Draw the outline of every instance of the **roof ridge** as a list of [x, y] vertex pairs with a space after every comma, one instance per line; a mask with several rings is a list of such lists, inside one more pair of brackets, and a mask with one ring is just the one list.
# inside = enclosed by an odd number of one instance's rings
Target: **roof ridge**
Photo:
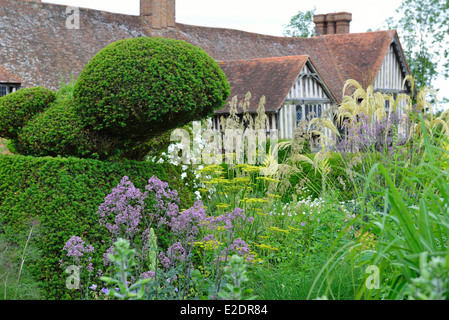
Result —
[[267, 61], [278, 60], [284, 60], [288, 59], [297, 58], [301, 57], [302, 58], [306, 57], [307, 59], [311, 59], [311, 56], [308, 54], [303, 54], [299, 55], [295, 55], [279, 56], [266, 57], [256, 58], [244, 59], [224, 60], [217, 60], [218, 63], [240, 62], [260, 61], [263, 60]]

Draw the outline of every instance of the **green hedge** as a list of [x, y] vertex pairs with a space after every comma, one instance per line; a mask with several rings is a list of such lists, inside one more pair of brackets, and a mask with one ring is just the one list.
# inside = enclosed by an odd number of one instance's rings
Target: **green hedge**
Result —
[[9, 239], [14, 240], [14, 235], [26, 230], [28, 221], [37, 219], [42, 227], [42, 240], [38, 244], [43, 258], [36, 265], [30, 266], [32, 274], [40, 281], [46, 292], [46, 299], [66, 299], [75, 293], [64, 288], [67, 276], [58, 264], [64, 253], [62, 249], [66, 241], [74, 235], [83, 237], [96, 248], [94, 264], [98, 269], [103, 267], [101, 262], [102, 254], [109, 244], [107, 230], [98, 224], [97, 209], [104, 199], [126, 174], [136, 187], [142, 190], [153, 174], [163, 181], [167, 181], [172, 189], [178, 190], [182, 202], [180, 208], [186, 208], [194, 203], [194, 195], [185, 185], [185, 181], [180, 179], [181, 169], [167, 163], [158, 164], [130, 161], [116, 163], [74, 158], [39, 158], [17, 155], [0, 155], [0, 223], [3, 227], [5, 234]]
[[32, 88], [25, 88], [0, 98], [0, 137], [14, 139], [30, 119], [47, 108], [51, 102], [55, 101], [55, 93], [48, 89], [40, 87], [36, 87]]

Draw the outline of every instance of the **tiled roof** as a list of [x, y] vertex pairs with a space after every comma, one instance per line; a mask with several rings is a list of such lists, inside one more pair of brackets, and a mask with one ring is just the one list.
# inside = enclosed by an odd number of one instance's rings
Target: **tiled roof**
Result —
[[213, 57], [218, 60], [236, 60], [298, 55], [309, 55], [338, 102], [342, 100], [344, 82], [349, 79], [354, 79], [366, 86], [373, 82], [381, 66], [389, 47], [397, 34], [395, 30], [358, 33], [327, 35], [310, 38], [279, 37], [264, 35], [229, 29], [204, 27], [178, 24], [178, 28], [183, 34], [188, 42], [201, 47]]
[[22, 79], [25, 87], [41, 85], [53, 89], [58, 88], [61, 76], [64, 82], [70, 80], [70, 76], [77, 77], [84, 67], [95, 54], [107, 45], [120, 39], [143, 36], [162, 36], [186, 41], [202, 48], [218, 61], [251, 59], [286, 56], [309, 55], [337, 101], [341, 101], [344, 81], [351, 78], [365, 84], [371, 83], [379, 70], [389, 46], [397, 35], [395, 30], [352, 34], [327, 35], [313, 38], [295, 38], [270, 36], [229, 29], [201, 27], [176, 23], [176, 27], [163, 30], [151, 30], [143, 19], [138, 16], [111, 13], [88, 9], [80, 9], [80, 29], [67, 29], [66, 22], [68, 15], [66, 11], [67, 6], [14, 0], [0, 0], [0, 63], [5, 65]]
[[[228, 100], [225, 108], [217, 111], [216, 114], [229, 112], [229, 103], [235, 95], [239, 102], [243, 102], [248, 91], [251, 93], [251, 97], [248, 112], [257, 112], [261, 96], [265, 96], [266, 100], [265, 105], [265, 111], [276, 111], [281, 107], [285, 99], [291, 88], [297, 79], [303, 67], [310, 57], [304, 55], [302, 56], [289, 56], [233, 61], [220, 61], [219, 65], [225, 73], [231, 88], [231, 95]], [[238, 113], [243, 112], [239, 108]]]
[[23, 85], [27, 87], [34, 86], [44, 86], [55, 90], [59, 86], [60, 76], [65, 81], [69, 81], [72, 74], [76, 79], [82, 69], [97, 52], [107, 45], [119, 39], [142, 36], [151, 34], [146, 31], [142, 20], [138, 16], [120, 15], [100, 11], [84, 9], [80, 9], [80, 29], [68, 29], [65, 22], [69, 16], [66, 12], [66, 6], [43, 3], [35, 3], [16, 0], [0, 0], [0, 63], [8, 66], [10, 70], [21, 77], [24, 81]]
[[22, 81], [20, 78], [12, 73], [7, 69], [4, 66], [0, 65], [0, 83], [1, 83], [20, 84]]

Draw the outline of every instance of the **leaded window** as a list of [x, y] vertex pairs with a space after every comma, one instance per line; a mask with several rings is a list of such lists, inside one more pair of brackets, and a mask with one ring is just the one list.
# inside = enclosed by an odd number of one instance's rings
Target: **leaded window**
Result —
[[302, 113], [302, 105], [296, 105], [296, 121], [297, 123], [301, 121], [302, 119], [303, 114]]

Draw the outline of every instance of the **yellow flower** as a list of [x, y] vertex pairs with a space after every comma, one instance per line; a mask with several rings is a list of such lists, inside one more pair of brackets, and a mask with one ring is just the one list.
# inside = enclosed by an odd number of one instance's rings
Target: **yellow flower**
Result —
[[208, 250], [214, 250], [218, 248], [222, 243], [216, 240], [210, 240], [205, 243], [205, 249]]
[[242, 202], [251, 203], [265, 203], [269, 202], [268, 200], [260, 198], [245, 198], [241, 200]]
[[282, 229], [275, 227], [269, 227], [268, 231], [269, 230], [272, 231], [276, 231], [284, 233], [289, 234], [289, 231], [287, 230]]
[[254, 245], [262, 249], [266, 249], [275, 251], [279, 251], [279, 249], [270, 245], [260, 244], [256, 244]]
[[263, 177], [258, 177], [255, 179], [261, 180], [265, 180], [265, 181], [278, 183], [281, 181], [272, 178], [261, 176]]
[[240, 183], [249, 182], [250, 179], [247, 177], [236, 177], [238, 178], [234, 178], [234, 179], [230, 181], [233, 183]]
[[247, 172], [256, 172], [260, 171], [260, 167], [256, 166], [246, 165], [243, 169], [242, 167], [242, 171]]

